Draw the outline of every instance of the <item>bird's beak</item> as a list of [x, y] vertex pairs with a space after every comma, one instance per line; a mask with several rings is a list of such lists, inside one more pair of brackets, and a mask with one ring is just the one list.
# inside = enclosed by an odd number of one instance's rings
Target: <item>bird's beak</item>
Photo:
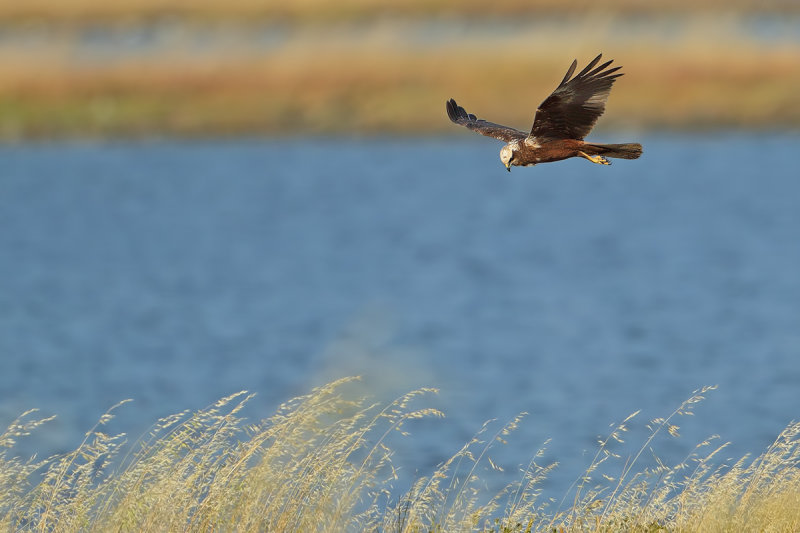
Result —
[[507, 164], [505, 165], [508, 172], [512, 171], [511, 170], [511, 165], [509, 164]]

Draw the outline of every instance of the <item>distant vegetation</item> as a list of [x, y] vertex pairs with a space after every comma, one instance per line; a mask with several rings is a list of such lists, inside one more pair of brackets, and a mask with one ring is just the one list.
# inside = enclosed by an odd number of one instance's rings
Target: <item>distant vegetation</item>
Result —
[[[600, 52], [623, 66], [626, 74], [613, 89], [601, 128], [727, 129], [732, 128], [783, 129], [800, 127], [800, 40], [795, 33], [776, 39], [755, 36], [748, 23], [768, 15], [775, 21], [800, 18], [800, 3], [790, 0], [763, 2], [745, 0], [566, 2], [551, 0], [448, 1], [306, 0], [273, 3], [254, 0], [121, 0], [112, 2], [95, 0], [0, 2], [0, 139], [22, 139], [31, 137], [262, 134], [280, 136], [290, 134], [455, 133], [445, 116], [444, 101], [453, 96], [472, 113], [526, 130], [536, 107], [556, 85], [574, 57], [584, 64]], [[164, 33], [152, 42], [146, 40], [155, 31]]]
[[26, 0], [22, 2], [6, 2], [0, 5], [0, 19], [87, 21], [115, 21], [170, 16], [210, 17], [236, 19], [257, 17], [274, 19], [279, 18], [300, 21], [319, 21], [342, 20], [388, 14], [416, 17], [451, 15], [510, 16], [526, 15], [579, 14], [585, 13], [600, 14], [616, 13], [637, 14], [667, 13], [683, 15], [701, 10], [716, 13], [745, 12], [800, 13], [800, 5], [794, 0], [674, 0], [670, 2], [656, 2], [637, 0], [611, 0], [600, 3], [590, 0], [496, 0], [490, 3], [479, 0], [406, 0], [390, 2], [379, 0], [298, 0], [291, 2], [266, 2], [260, 0], [118, 0], [111, 2], [96, 0]]
[[555, 531], [646, 532], [669, 531], [797, 531], [800, 521], [800, 424], [791, 424], [759, 458], [744, 458], [729, 466], [714, 466], [723, 447], [703, 441], [682, 464], [642, 467], [640, 455], [651, 454], [658, 436], [677, 435], [676, 417], [688, 413], [710, 388], [698, 391], [669, 416], [649, 422], [650, 435], [634, 455], [621, 457], [614, 452], [635, 413], [620, 424], [599, 444], [595, 458], [562, 501], [543, 498], [540, 484], [556, 464], [540, 464], [541, 452], [517, 473], [508, 472], [509, 486], [491, 498], [480, 491], [482, 466], [499, 469], [501, 446], [521, 420], [516, 419], [496, 431], [485, 426], [464, 447], [427, 477], [420, 478], [400, 497], [390, 491], [396, 473], [392, 464], [391, 434], [404, 433], [415, 419], [442, 416], [437, 410], [417, 406], [431, 390], [414, 391], [387, 405], [369, 404], [346, 393], [349, 380], [341, 380], [285, 403], [271, 419], [252, 425], [240, 413], [249, 398], [244, 392], [225, 398], [203, 411], [181, 413], [158, 421], [148, 436], [131, 448], [125, 445], [125, 436], [103, 433], [113, 414], [105, 414], [77, 449], [62, 456], [27, 461], [12, 457], [15, 442], [46, 422], [27, 412], [0, 436], [0, 529], [62, 532], [81, 531], [377, 531], [419, 532], [438, 531], [551, 532]]

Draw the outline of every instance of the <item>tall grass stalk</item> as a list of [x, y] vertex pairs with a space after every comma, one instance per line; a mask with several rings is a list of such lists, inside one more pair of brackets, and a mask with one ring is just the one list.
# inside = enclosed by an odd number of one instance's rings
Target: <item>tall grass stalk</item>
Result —
[[[497, 494], [487, 494], [481, 472], [487, 468], [503, 473], [500, 447], [521, 422], [524, 413], [494, 431], [495, 423], [487, 422], [468, 443], [426, 477], [418, 478], [405, 493], [396, 496], [397, 473], [392, 463], [392, 434], [407, 435], [407, 423], [418, 418], [443, 416], [439, 410], [418, 406], [434, 389], [415, 390], [384, 405], [348, 394], [349, 377], [326, 385], [282, 405], [272, 417], [252, 425], [241, 412], [253, 395], [240, 391], [200, 411], [179, 413], [159, 420], [145, 436], [130, 446], [124, 434], [108, 435], [103, 431], [122, 402], [104, 414], [73, 452], [42, 459], [21, 459], [13, 455], [17, 441], [53, 418], [37, 418], [34, 411], [25, 412], [0, 435], [0, 531], [390, 531], [403, 532], [454, 531], [539, 532], [568, 531], [798, 531], [800, 525], [800, 423], [791, 423], [765, 452], [754, 459], [746, 456], [729, 465], [715, 462], [727, 444], [718, 445], [716, 436], [702, 442], [679, 464], [669, 467], [653, 451], [658, 437], [678, 438], [677, 417], [693, 414], [693, 408], [713, 387], [700, 388], [666, 418], [656, 418], [646, 425], [649, 433], [639, 449], [626, 455], [615, 450], [639, 412], [612, 426], [611, 434], [598, 441], [598, 449], [591, 462], [562, 499], [543, 498], [542, 482], [557, 464], [543, 463], [544, 447]], [[644, 455], [653, 457], [642, 466]]]

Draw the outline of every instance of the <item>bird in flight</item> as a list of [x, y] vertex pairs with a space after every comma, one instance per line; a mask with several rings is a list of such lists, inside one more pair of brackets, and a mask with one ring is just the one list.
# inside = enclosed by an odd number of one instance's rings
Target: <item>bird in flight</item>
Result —
[[573, 78], [577, 65], [577, 59], [573, 62], [560, 84], [540, 105], [536, 112], [530, 133], [479, 119], [475, 115], [468, 113], [452, 99], [446, 102], [447, 113], [451, 121], [483, 135], [507, 142], [500, 151], [500, 159], [509, 172], [513, 166], [529, 166], [541, 163], [557, 161], [573, 157], [582, 157], [594, 163], [605, 165], [611, 164], [607, 158], [637, 159], [642, 153], [642, 147], [640, 143], [608, 144], [589, 143], [583, 140], [605, 110], [605, 105], [614, 81], [624, 74], [616, 72], [622, 67], [608, 68], [613, 59], [596, 67], [601, 58], [601, 53]]

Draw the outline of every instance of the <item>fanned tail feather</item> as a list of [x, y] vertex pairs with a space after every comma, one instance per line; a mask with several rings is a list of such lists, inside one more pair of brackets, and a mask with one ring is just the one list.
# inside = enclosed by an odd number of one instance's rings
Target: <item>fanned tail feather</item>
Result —
[[586, 147], [590, 149], [592, 155], [601, 155], [613, 158], [632, 159], [636, 159], [640, 157], [643, 151], [640, 143], [625, 143], [623, 144], [587, 144]]

